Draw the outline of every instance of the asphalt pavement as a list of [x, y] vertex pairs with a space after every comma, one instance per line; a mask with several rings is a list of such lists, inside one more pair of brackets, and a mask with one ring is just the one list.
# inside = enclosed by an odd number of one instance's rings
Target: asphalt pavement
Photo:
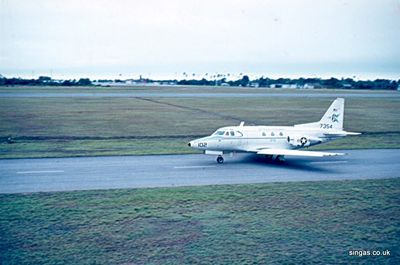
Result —
[[400, 149], [370, 149], [368, 150], [336, 150], [334, 151], [347, 153], [346, 156], [322, 158], [287, 158], [285, 162], [280, 164], [272, 163], [257, 155], [245, 154], [238, 154], [233, 157], [225, 156], [225, 164], [216, 164], [215, 157], [200, 154], [192, 155], [165, 155], [131, 156], [90, 157], [68, 158], [25, 159], [8, 159], [0, 160], [0, 193], [13, 193], [63, 191], [105, 189], [128, 188], [162, 187], [232, 184], [253, 183], [336, 180], [373, 179], [400, 177]]

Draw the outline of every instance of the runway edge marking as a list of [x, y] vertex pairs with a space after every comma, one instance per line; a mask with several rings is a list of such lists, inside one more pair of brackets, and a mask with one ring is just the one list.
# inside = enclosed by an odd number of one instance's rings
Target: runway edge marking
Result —
[[177, 169], [187, 169], [202, 168], [212, 168], [217, 166], [175, 166], [172, 168]]
[[62, 170], [43, 170], [41, 171], [19, 171], [15, 173], [20, 174], [33, 174], [48, 173], [62, 173], [66, 171]]

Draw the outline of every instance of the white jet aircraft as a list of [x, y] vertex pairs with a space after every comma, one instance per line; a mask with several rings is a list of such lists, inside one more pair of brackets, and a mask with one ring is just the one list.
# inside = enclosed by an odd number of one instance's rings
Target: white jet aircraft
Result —
[[320, 121], [311, 123], [301, 124], [290, 126], [244, 126], [244, 122], [241, 122], [239, 126], [224, 127], [219, 129], [211, 135], [206, 137], [194, 140], [189, 142], [188, 146], [197, 149], [203, 150], [205, 154], [213, 155], [217, 155], [217, 163], [224, 163], [223, 154], [233, 154], [236, 152], [248, 152], [263, 155], [270, 159], [274, 159], [278, 161], [283, 161], [284, 156], [295, 156], [318, 157], [344, 155], [344, 153], [323, 152], [315, 151], [304, 151], [299, 149], [323, 143], [350, 135], [358, 135], [361, 133], [349, 132], [343, 130], [344, 103], [344, 98], [337, 98], [331, 105]]

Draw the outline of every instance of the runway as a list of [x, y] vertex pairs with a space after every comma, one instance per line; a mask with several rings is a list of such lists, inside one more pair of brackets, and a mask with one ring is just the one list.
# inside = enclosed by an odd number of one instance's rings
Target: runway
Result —
[[243, 93], [231, 92], [223, 93], [219, 92], [207, 93], [192, 93], [170, 92], [104, 92], [86, 93], [82, 92], [78, 93], [62, 93], [32, 92], [0, 92], [0, 98], [121, 98], [133, 98], [137, 97], [156, 98], [260, 98], [258, 97], [267, 98], [334, 98], [338, 97], [351, 98], [400, 98], [400, 93], [324, 93], [319, 93], [315, 92], [309, 93], [306, 92], [302, 93]]
[[198, 154], [194, 155], [167, 155], [92, 157], [69, 158], [31, 159], [10, 159], [0, 160], [0, 193], [15, 193], [61, 191], [128, 188], [163, 187], [232, 184], [278, 182], [336, 180], [369, 179], [400, 177], [400, 149], [370, 149], [368, 150], [335, 150], [349, 154], [342, 157], [318, 158], [289, 158], [282, 164], [269, 163], [259, 156], [246, 154], [239, 154], [233, 157], [225, 156], [225, 164], [219, 164], [215, 163], [215, 157]]

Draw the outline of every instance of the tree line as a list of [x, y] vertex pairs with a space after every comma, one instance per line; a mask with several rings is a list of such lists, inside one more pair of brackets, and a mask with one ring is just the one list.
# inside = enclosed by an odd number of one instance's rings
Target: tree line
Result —
[[247, 86], [266, 87], [274, 87], [278, 88], [283, 87], [296, 87], [301, 88], [305, 87], [316, 88], [323, 88], [366, 89], [397, 90], [400, 84], [400, 80], [397, 81], [384, 79], [368, 80], [354, 80], [351, 78], [342, 79], [332, 78], [327, 79], [317, 78], [299, 78], [295, 79], [285, 78], [279, 78], [275, 79], [262, 77], [257, 79], [252, 80], [246, 75], [241, 79], [228, 81], [224, 78], [217, 80], [209, 80], [205, 79], [197, 80], [181, 80], [176, 83], [180, 85], [191, 85], [206, 86], [215, 85], [219, 86], [223, 85], [249, 87]]
[[[204, 79], [162, 80], [143, 79], [133, 80], [137, 84], [145, 83], [148, 84], [170, 84], [183, 85], [206, 86], [236, 86], [247, 87], [251, 86], [258, 87], [268, 87], [283, 88], [287, 87], [306, 88], [326, 88], [359, 89], [367, 89], [394, 90], [399, 89], [400, 81], [384, 79], [368, 80], [355, 80], [351, 78], [346, 78], [338, 79], [333, 77], [328, 79], [316, 78], [297, 78], [293, 79], [289, 78], [277, 78], [277, 79], [262, 77], [252, 80], [245, 74], [242, 78], [235, 80], [226, 80], [226, 78], [212, 80]], [[28, 86], [90, 86], [107, 81], [108, 83], [121, 84], [125, 83], [126, 80], [99, 80], [96, 84], [88, 78], [83, 78], [71, 80], [55, 80], [46, 76], [41, 76], [36, 79], [10, 78], [2, 77], [0, 75], [0, 86], [11, 86], [15, 85]]]
[[92, 85], [92, 81], [88, 78], [81, 78], [78, 80], [55, 80], [49, 77], [45, 76], [40, 76], [39, 78], [35, 79], [12, 78], [6, 78], [4, 77], [0, 78], [0, 86], [11, 86], [15, 85], [26, 86], [90, 86]]

